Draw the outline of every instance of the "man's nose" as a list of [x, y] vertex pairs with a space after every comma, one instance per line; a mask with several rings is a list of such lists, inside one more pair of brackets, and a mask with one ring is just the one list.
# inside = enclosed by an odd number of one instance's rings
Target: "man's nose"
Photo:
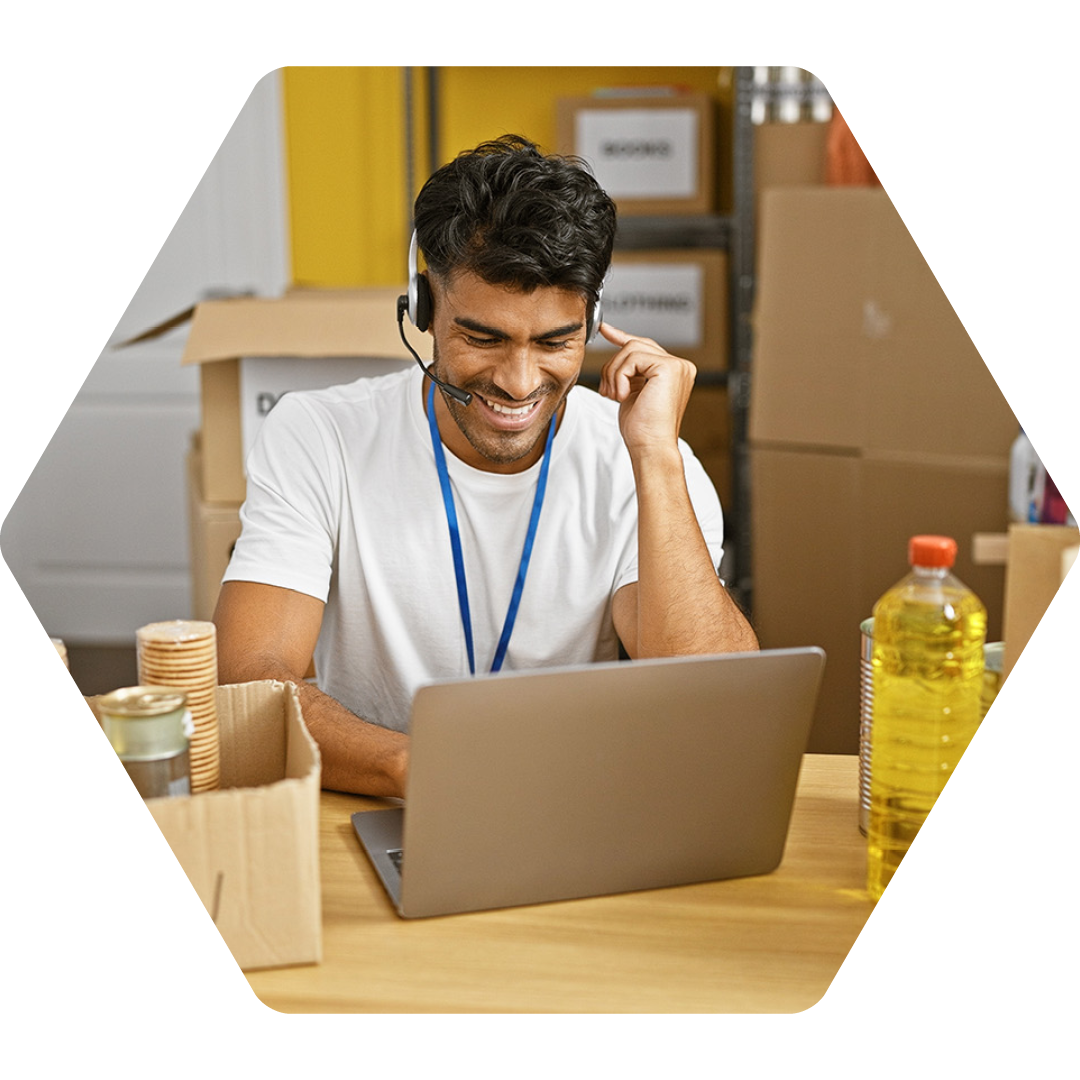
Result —
[[533, 348], [529, 345], [508, 345], [506, 352], [495, 372], [494, 381], [507, 397], [515, 401], [524, 401], [541, 386], [544, 381]]

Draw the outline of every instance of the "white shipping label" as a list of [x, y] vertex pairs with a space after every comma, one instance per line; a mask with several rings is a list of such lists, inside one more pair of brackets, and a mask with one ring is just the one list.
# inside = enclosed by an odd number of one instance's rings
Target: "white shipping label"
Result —
[[400, 370], [408, 365], [406, 361], [352, 357], [243, 357], [240, 362], [240, 414], [243, 455], [246, 460], [265, 417], [285, 393], [297, 390], [315, 390], [352, 382], [361, 377], [386, 374]]
[[698, 114], [694, 109], [674, 108], [580, 110], [576, 116], [576, 153], [588, 161], [598, 182], [612, 198], [690, 198], [697, 194], [698, 172]]
[[[669, 351], [684, 347], [701, 347], [704, 343], [704, 270], [700, 264], [635, 263], [631, 264], [614, 263], [605, 286], [602, 301], [604, 321], [630, 334], [652, 338]], [[613, 347], [599, 334], [592, 344], [596, 349]]]

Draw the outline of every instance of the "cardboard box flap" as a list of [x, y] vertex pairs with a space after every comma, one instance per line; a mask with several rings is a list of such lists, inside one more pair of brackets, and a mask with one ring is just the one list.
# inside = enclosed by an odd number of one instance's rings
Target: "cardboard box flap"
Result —
[[169, 317], [139, 333], [116, 344], [116, 348], [123, 348], [153, 340], [190, 321], [194, 314], [195, 308], [194, 305]]
[[318, 818], [317, 787], [313, 792], [300, 781], [286, 781], [267, 787], [237, 791], [217, 791], [186, 799], [148, 800], [148, 805], [205, 908], [243, 970], [321, 960], [320, 886], [318, 862]]
[[135, 335], [116, 343], [114, 347], [119, 349], [157, 339], [172, 330], [183, 325], [191, 320], [199, 302], [240, 297], [248, 297], [256, 295], [250, 290], [235, 290], [223, 288], [213, 288], [202, 291], [200, 300], [186, 308], [161, 320]]
[[406, 290], [402, 287], [321, 293], [315, 290], [300, 290], [275, 299], [252, 297], [207, 301], [196, 306], [182, 360], [186, 366], [243, 357], [292, 357], [339, 356], [412, 360], [397, 334], [396, 299]]
[[294, 687], [290, 684], [267, 681], [232, 685], [218, 688], [218, 712], [222, 746], [221, 771], [221, 787], [257, 787], [290, 779], [302, 779], [321, 771], [321, 760], [317, 745], [303, 723], [299, 722], [300, 713], [299, 700]]

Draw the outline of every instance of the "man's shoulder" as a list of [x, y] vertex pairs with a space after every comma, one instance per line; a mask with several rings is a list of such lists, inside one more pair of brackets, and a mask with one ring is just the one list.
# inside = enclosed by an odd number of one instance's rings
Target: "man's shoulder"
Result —
[[595, 390], [588, 386], [579, 383], [572, 388], [569, 400], [578, 417], [577, 421], [589, 434], [606, 437], [618, 436], [618, 404], [610, 399], [603, 397]]
[[371, 401], [377, 407], [386, 403], [388, 399], [406, 396], [414, 380], [412, 369], [406, 367], [399, 370], [369, 375], [362, 375], [351, 381], [317, 389], [306, 389], [291, 391], [287, 396], [304, 403], [331, 411], [340, 406], [348, 407]]
[[384, 418], [392, 413], [396, 402], [404, 406], [414, 381], [408, 368], [383, 374], [361, 376], [352, 381], [321, 388], [291, 390], [282, 395], [274, 406], [271, 415], [276, 413], [275, 426], [300, 423], [306, 426], [312, 423], [341, 427], [365, 422], [364, 418]]
[[632, 469], [628, 452], [619, 427], [619, 404], [604, 397], [589, 387], [578, 384], [570, 392], [568, 416], [571, 420], [567, 449], [568, 459], [575, 462], [576, 468], [588, 474], [603, 477], [605, 486], [619, 486], [627, 483], [632, 484]]

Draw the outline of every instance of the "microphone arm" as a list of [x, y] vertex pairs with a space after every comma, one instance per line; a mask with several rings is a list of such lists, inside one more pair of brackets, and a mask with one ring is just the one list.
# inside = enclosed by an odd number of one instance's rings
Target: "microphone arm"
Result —
[[429, 367], [425, 365], [421, 358], [409, 343], [404, 333], [404, 315], [408, 307], [408, 298], [406, 294], [398, 298], [397, 305], [397, 320], [401, 339], [406, 348], [412, 355], [426, 376], [447, 394], [463, 405], [468, 406], [472, 399], [473, 394], [444, 382], [432, 373]]

